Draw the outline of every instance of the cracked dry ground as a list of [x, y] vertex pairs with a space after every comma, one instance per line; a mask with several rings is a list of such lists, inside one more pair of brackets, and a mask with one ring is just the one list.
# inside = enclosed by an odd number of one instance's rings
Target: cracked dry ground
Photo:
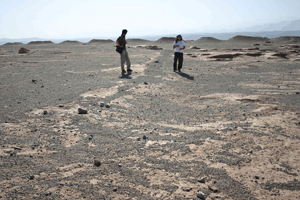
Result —
[[[300, 151], [299, 139], [300, 115], [299, 106], [300, 78], [299, 55], [295, 53], [287, 58], [275, 57], [271, 59], [267, 53], [256, 57], [243, 55], [229, 60], [218, 61], [208, 58], [209, 54], [217, 55], [228, 51], [220, 47], [212, 49], [207, 48], [203, 56], [201, 50], [189, 49], [185, 52], [196, 56], [184, 55], [184, 67], [182, 73], [172, 73], [172, 64], [173, 54], [170, 45], [161, 44], [164, 50], [156, 51], [132, 47], [128, 49], [132, 64], [133, 74], [120, 75], [119, 56], [114, 50], [113, 44], [103, 45], [25, 45], [32, 53], [24, 55], [16, 54], [20, 46], [2, 46], [0, 50], [1, 89], [0, 148], [0, 198], [8, 199], [197, 199], [197, 191], [202, 190], [208, 199], [299, 199]], [[79, 107], [89, 110], [87, 115], [79, 115], [77, 110]], [[102, 162], [99, 167], [94, 166], [94, 158]], [[108, 108], [99, 106], [101, 101], [111, 106]], [[208, 186], [219, 188], [217, 192], [211, 191]], [[30, 180], [30, 174], [35, 177]]]

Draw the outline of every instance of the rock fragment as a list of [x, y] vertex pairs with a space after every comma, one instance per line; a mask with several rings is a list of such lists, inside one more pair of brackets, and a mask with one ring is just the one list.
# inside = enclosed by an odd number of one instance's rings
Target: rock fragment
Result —
[[94, 159], [94, 164], [97, 168], [98, 167], [102, 164], [101, 163], [98, 159]]
[[19, 54], [25, 53], [29, 53], [31, 51], [27, 49], [22, 47], [19, 51]]
[[198, 182], [203, 183], [205, 183], [205, 177], [201, 177], [198, 181]]
[[33, 180], [34, 179], [34, 175], [30, 174], [29, 177], [30, 180]]
[[205, 199], [205, 195], [202, 191], [198, 190], [197, 197], [201, 199]]
[[81, 109], [83, 108], [78, 108], [78, 114], [87, 114], [87, 110]]
[[214, 186], [208, 185], [209, 190], [213, 191], [214, 193], [218, 192], [218, 188]]

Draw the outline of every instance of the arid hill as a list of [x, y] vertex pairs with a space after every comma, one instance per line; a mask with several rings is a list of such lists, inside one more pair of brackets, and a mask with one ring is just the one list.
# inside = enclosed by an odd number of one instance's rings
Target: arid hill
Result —
[[175, 40], [175, 38], [173, 37], [163, 37], [161, 38], [155, 42], [160, 42], [160, 43], [164, 42], [171, 43], [169, 42], [174, 42]]
[[195, 41], [198, 42], [222, 42], [224, 41], [211, 37], [202, 37], [197, 40]]
[[58, 44], [81, 44], [81, 42], [77, 41], [65, 40], [67, 41], [64, 41]]
[[37, 44], [55, 44], [51, 41], [32, 41], [28, 43], [28, 45]]
[[23, 45], [23, 43], [17, 42], [12, 42], [14, 43], [9, 42], [3, 45]]
[[228, 41], [233, 42], [264, 42], [269, 41], [269, 39], [265, 37], [264, 38], [262, 37], [243, 36], [239, 35], [237, 36], [236, 36], [228, 40]]
[[300, 37], [298, 36], [284, 36], [280, 37], [271, 39], [272, 42], [280, 42], [295, 43], [300, 42]]
[[107, 39], [109, 40], [98, 39], [94, 39], [87, 43], [88, 44], [105, 44], [115, 42], [113, 40]]

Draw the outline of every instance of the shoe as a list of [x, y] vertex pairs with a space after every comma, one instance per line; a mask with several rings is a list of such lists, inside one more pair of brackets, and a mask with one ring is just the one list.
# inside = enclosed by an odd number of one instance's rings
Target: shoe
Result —
[[126, 71], [124, 70], [122, 70], [122, 73], [126, 73]]
[[176, 69], [173, 69], [173, 72], [176, 72]]
[[132, 70], [130, 69], [128, 69], [127, 72], [132, 72]]
[[178, 72], [181, 72], [180, 68], [179, 70], [178, 68]]

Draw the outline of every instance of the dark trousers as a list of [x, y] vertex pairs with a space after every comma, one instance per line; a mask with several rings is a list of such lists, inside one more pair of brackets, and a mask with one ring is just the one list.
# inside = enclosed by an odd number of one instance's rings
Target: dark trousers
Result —
[[174, 56], [174, 60], [173, 69], [176, 70], [177, 70], [177, 60], [179, 61], [178, 66], [178, 70], [181, 70], [183, 62], [183, 53], [175, 52]]

